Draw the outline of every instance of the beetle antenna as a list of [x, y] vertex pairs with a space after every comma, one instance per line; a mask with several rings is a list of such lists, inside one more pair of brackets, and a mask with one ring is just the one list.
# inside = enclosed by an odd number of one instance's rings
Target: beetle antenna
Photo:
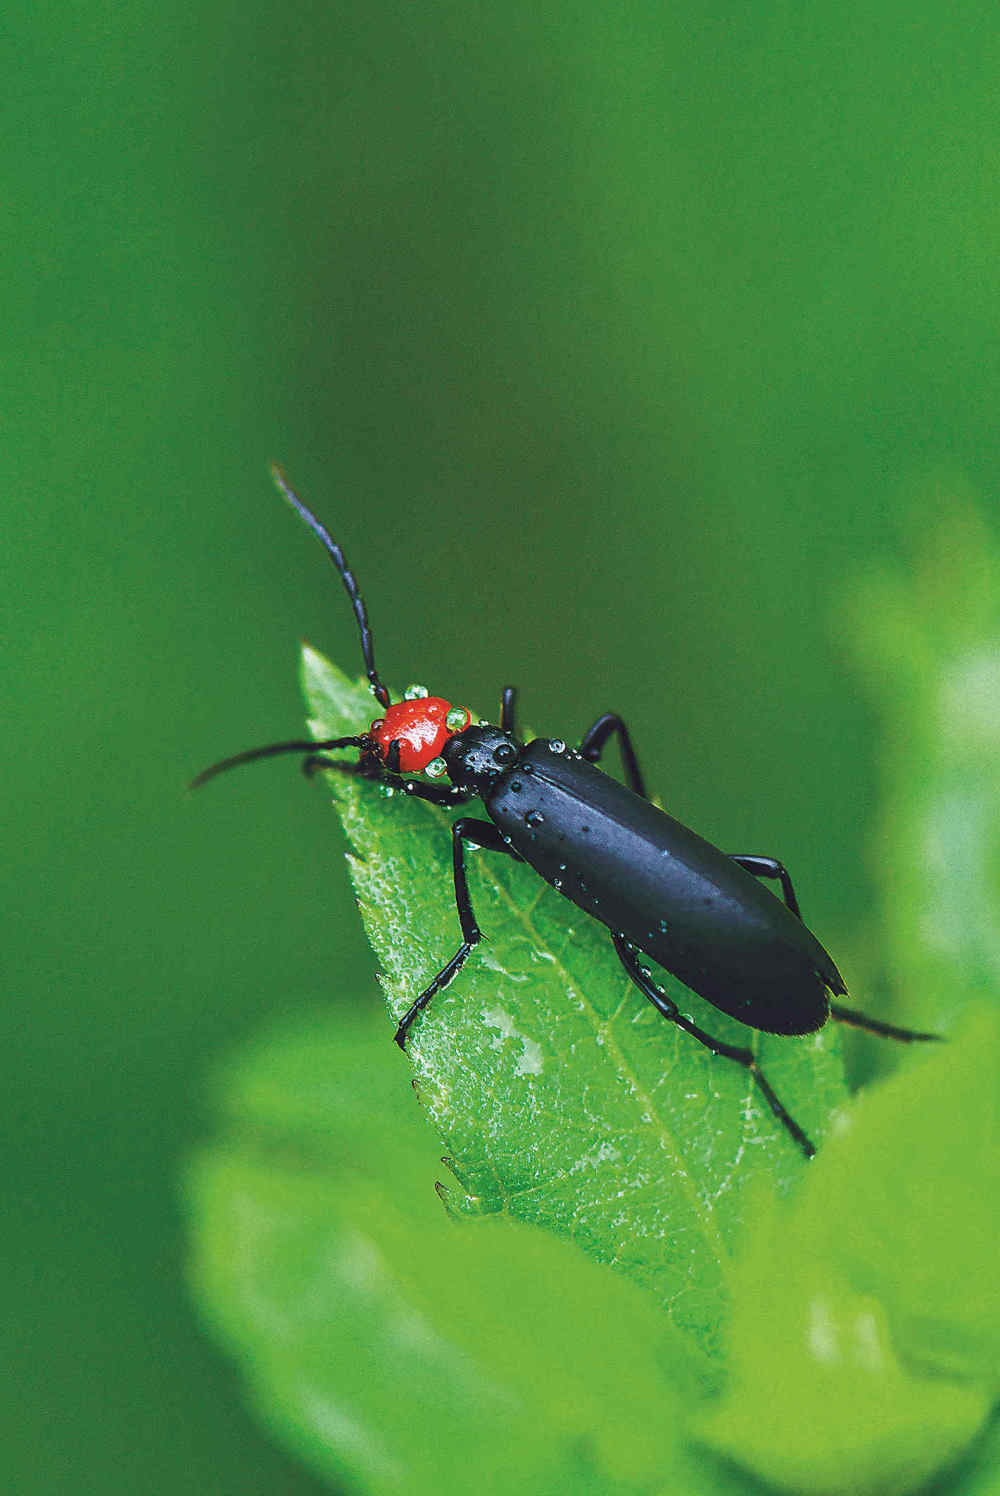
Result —
[[364, 602], [343, 552], [320, 521], [298, 497], [290, 485], [281, 467], [273, 462], [270, 469], [274, 481], [281, 494], [323, 544], [340, 576], [351, 603], [358, 625], [365, 668], [375, 697], [384, 709], [390, 705], [389, 693], [378, 674], [374, 661], [373, 642]]
[[195, 790], [216, 776], [240, 765], [269, 757], [292, 752], [306, 752], [312, 754], [318, 751], [351, 747], [363, 748], [369, 740], [366, 735], [325, 740], [297, 740], [278, 743], [247, 750], [212, 764], [194, 777], [188, 786], [188, 790]]

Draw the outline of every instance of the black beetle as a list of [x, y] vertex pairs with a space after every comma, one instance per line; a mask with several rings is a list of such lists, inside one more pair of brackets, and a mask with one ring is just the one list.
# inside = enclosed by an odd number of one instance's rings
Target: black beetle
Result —
[[[523, 860], [577, 906], [606, 925], [623, 969], [659, 1012], [714, 1053], [736, 1061], [750, 1072], [773, 1112], [809, 1158], [816, 1150], [783, 1106], [749, 1049], [715, 1039], [682, 1013], [637, 958], [642, 952], [716, 1007], [760, 1032], [800, 1036], [820, 1029], [830, 1017], [903, 1042], [940, 1038], [883, 1023], [830, 1001], [848, 990], [833, 960], [803, 922], [789, 873], [777, 858], [724, 853], [650, 802], [626, 725], [616, 713], [602, 714], [574, 750], [558, 739], [521, 742], [516, 734], [514, 687], [503, 689], [499, 726], [472, 722], [470, 712], [415, 687], [394, 705], [377, 672], [365, 605], [340, 548], [275, 467], [272, 472], [280, 492], [322, 542], [342, 580], [355, 613], [369, 683], [383, 713], [362, 735], [322, 741], [298, 740], [252, 749], [212, 765], [192, 780], [192, 788], [241, 763], [287, 752], [305, 752], [305, 771], [332, 769], [380, 780], [438, 805], [455, 806], [479, 796], [490, 820], [460, 817], [451, 824], [455, 898], [463, 938], [460, 947], [406, 1011], [394, 1035], [401, 1048], [413, 1022], [436, 993], [451, 982], [481, 937], [467, 886], [464, 851], [467, 843]], [[619, 739], [627, 787], [595, 767], [612, 735]], [[357, 761], [330, 760], [328, 750], [358, 748]], [[779, 882], [782, 900], [762, 885], [761, 878]], [[451, 784], [428, 783], [409, 777], [419, 773]]]

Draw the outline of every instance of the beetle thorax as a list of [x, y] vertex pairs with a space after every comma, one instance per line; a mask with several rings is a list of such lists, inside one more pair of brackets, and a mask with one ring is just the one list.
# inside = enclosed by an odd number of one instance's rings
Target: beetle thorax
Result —
[[486, 724], [469, 727], [449, 739], [442, 751], [449, 777], [455, 785], [481, 795], [487, 792], [491, 785], [514, 764], [522, 748], [513, 736], [496, 726]]

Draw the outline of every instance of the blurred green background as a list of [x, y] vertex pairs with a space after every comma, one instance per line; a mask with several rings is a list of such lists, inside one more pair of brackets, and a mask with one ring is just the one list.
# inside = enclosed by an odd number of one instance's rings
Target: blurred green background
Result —
[[242, 1404], [236, 1375], [204, 1338], [185, 1297], [178, 1168], [205, 1126], [204, 1087], [213, 1062], [266, 1020], [315, 1003], [377, 1000], [372, 966], [351, 901], [334, 816], [289, 764], [260, 767], [185, 800], [184, 781], [213, 757], [301, 730], [295, 655], [302, 635], [351, 666], [359, 655], [346, 602], [321, 553], [269, 490], [265, 463], [275, 455], [345, 544], [368, 594], [383, 672], [491, 710], [504, 681], [520, 684], [526, 720], [572, 737], [607, 707], [628, 715], [651, 783], [671, 809], [728, 848], [779, 855], [790, 865], [811, 922], [839, 955], [859, 940], [874, 898], [864, 859], [876, 790], [877, 731], [838, 639], [836, 603], [862, 565], [897, 552], [912, 503], [943, 472], [990, 498], [1000, 486], [996, 12], [984, 5], [537, 5], [106, 4], [8, 9], [5, 18], [4, 698], [7, 721], [2, 1119], [5, 1142], [3, 1474], [16, 1491], [305, 1493], [320, 1487], [265, 1441]]

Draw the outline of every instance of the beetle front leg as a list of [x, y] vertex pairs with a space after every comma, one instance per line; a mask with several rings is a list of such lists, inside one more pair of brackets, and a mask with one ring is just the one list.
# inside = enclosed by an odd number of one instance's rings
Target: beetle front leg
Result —
[[627, 727], [620, 716], [611, 712], [601, 715], [582, 737], [579, 750], [583, 758], [592, 763], [599, 762], [605, 744], [612, 734], [618, 734], [625, 775], [629, 788], [643, 798], [647, 798], [643, 779]]
[[653, 982], [651, 976], [639, 963], [635, 950], [623, 934], [613, 933], [612, 937], [616, 952], [627, 974], [643, 994], [663, 1016], [696, 1039], [714, 1054], [734, 1060], [745, 1068], [756, 1083], [776, 1118], [786, 1129], [809, 1160], [815, 1155], [815, 1148], [807, 1136], [787, 1111], [761, 1070], [751, 1050], [715, 1039], [681, 1014], [675, 1003]]
[[375, 762], [370, 768], [363, 763], [329, 759], [319, 754], [308, 756], [301, 767], [308, 778], [327, 770], [356, 775], [400, 789], [405, 794], [444, 807], [453, 807], [466, 803], [472, 796], [472, 792], [452, 785], [430, 784], [386, 772]]
[[388, 779], [384, 782], [391, 783], [402, 789], [405, 794], [440, 806], [451, 807], [463, 804], [473, 797], [473, 792], [456, 786], [425, 784], [418, 780], [406, 779]]
[[370, 779], [377, 779], [381, 777], [381, 769], [366, 761], [330, 759], [321, 753], [312, 753], [305, 758], [301, 766], [303, 774], [310, 779], [319, 773], [329, 770]]
[[779, 860], [769, 857], [745, 854], [728, 854], [732, 860], [756, 877], [779, 880], [784, 901], [791, 912], [801, 919], [801, 912], [788, 871]]
[[492, 823], [464, 817], [455, 821], [452, 826], [454, 891], [463, 940], [457, 951], [415, 1000], [400, 1020], [394, 1038], [400, 1048], [404, 1048], [407, 1033], [413, 1022], [428, 1004], [434, 995], [448, 985], [461, 968], [473, 948], [483, 937], [475, 917], [468, 888], [463, 845], [468, 842], [488, 850], [501, 852], [519, 859], [518, 854], [504, 842], [499, 831]]

